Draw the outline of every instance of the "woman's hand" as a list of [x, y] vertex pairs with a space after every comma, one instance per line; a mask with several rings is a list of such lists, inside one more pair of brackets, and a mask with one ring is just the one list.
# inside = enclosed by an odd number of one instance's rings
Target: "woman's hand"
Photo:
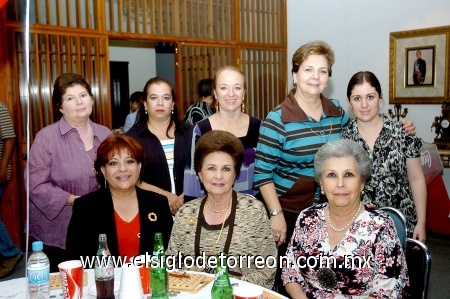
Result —
[[410, 121], [404, 119], [400, 121], [403, 125], [403, 129], [406, 130], [404, 131], [410, 135], [414, 135], [416, 134], [414, 122]]
[[413, 239], [419, 240], [420, 241], [424, 243], [425, 243], [426, 239], [426, 232], [425, 225], [417, 224], [414, 229], [413, 235]]
[[278, 247], [284, 243], [285, 243], [286, 239], [286, 235], [287, 229], [286, 222], [283, 214], [279, 214], [270, 218], [270, 222], [272, 233], [273, 233], [274, 241], [277, 242], [277, 247]]
[[77, 196], [72, 194], [71, 196], [70, 194], [68, 201], [67, 199], [66, 205], [71, 206], [73, 206], [74, 202], [76, 198], [80, 197], [81, 196]]
[[168, 199], [169, 206], [172, 214], [175, 215], [179, 208], [183, 205], [184, 201], [184, 193], [179, 196], [178, 196], [175, 194], [165, 191], [161, 194], [167, 197]]

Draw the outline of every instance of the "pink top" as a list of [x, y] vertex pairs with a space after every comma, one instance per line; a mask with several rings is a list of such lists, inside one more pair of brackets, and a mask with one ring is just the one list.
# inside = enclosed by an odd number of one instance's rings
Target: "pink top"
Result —
[[[65, 205], [71, 194], [82, 196], [99, 188], [95, 173], [91, 170], [93, 166], [86, 153], [90, 156], [91, 161], [95, 161], [97, 149], [102, 140], [112, 134], [111, 130], [103, 126], [91, 122], [94, 136], [94, 146], [93, 150], [86, 152], [81, 137], [75, 129], [62, 117], [59, 121], [44, 128], [38, 132], [29, 153], [28, 163], [25, 172], [25, 186], [29, 186], [30, 196], [30, 235], [50, 246], [65, 248], [67, 228], [72, 214], [72, 207]], [[27, 183], [27, 169], [29, 173], [29, 180]]]

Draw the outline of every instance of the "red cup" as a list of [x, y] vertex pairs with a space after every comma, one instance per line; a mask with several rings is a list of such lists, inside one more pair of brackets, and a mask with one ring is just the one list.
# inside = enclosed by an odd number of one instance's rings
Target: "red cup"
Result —
[[145, 294], [150, 294], [150, 261], [146, 259], [146, 255], [139, 255], [141, 256], [136, 256], [133, 258], [133, 262], [135, 266], [139, 268], [140, 275], [143, 292]]
[[252, 286], [242, 286], [234, 287], [233, 290], [233, 298], [236, 299], [260, 299], [262, 298], [263, 290], [261, 287], [254, 286], [250, 285]]
[[60, 272], [62, 284], [63, 294], [64, 299], [81, 299], [83, 296], [83, 273], [84, 269], [80, 260], [72, 260], [63, 262], [58, 265]]

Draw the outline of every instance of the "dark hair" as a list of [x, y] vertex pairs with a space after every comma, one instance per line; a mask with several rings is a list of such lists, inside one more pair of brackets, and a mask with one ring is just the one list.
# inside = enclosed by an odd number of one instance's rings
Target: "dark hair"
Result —
[[213, 85], [213, 89], [216, 89], [217, 79], [221, 73], [222, 72], [227, 70], [231, 71], [235, 71], [241, 74], [243, 78], [244, 84], [244, 88], [246, 91], [246, 78], [243, 72], [238, 68], [234, 66], [224, 66], [217, 70], [214, 76]]
[[201, 97], [205, 97], [212, 96], [213, 94], [212, 89], [213, 83], [213, 79], [209, 78], [205, 79], [203, 79], [199, 81], [198, 86], [198, 95]]
[[97, 150], [97, 157], [94, 164], [95, 169], [97, 173], [101, 174], [100, 168], [106, 165], [113, 156], [123, 150], [127, 150], [131, 157], [141, 164], [145, 164], [145, 152], [141, 144], [136, 140], [134, 138], [127, 135], [122, 134], [120, 135], [113, 135], [108, 137], [102, 141]]
[[135, 91], [137, 92], [132, 93], [130, 97], [130, 102], [139, 102], [139, 104], [142, 98], [143, 92], [139, 91]]
[[147, 124], [149, 117], [145, 109], [144, 104], [147, 100], [148, 94], [148, 90], [151, 85], [164, 83], [168, 85], [171, 91], [172, 100], [174, 104], [173, 108], [173, 112], [171, 115], [171, 120], [167, 128], [166, 133], [167, 138], [171, 138], [169, 135], [169, 131], [172, 126], [175, 126], [175, 130], [180, 129], [181, 123], [178, 117], [178, 111], [176, 103], [176, 99], [174, 87], [170, 81], [164, 78], [160, 77], [153, 77], [146, 82], [143, 92], [139, 111], [137, 117], [136, 123], [139, 123], [140, 125]]
[[347, 91], [347, 99], [350, 100], [351, 93], [353, 89], [356, 85], [360, 85], [366, 82], [376, 89], [381, 99], [382, 96], [381, 85], [379, 81], [375, 75], [372, 72], [368, 71], [360, 71], [353, 75], [348, 84]]
[[323, 145], [318, 151], [315, 156], [314, 163], [314, 173], [315, 181], [319, 183], [324, 171], [324, 165], [327, 160], [333, 158], [354, 157], [357, 162], [358, 168], [361, 178], [361, 182], [366, 182], [370, 176], [372, 171], [372, 164], [368, 154], [360, 144], [352, 140], [348, 139], [340, 139], [338, 140], [330, 141]]
[[234, 135], [226, 131], [218, 130], [213, 130], [208, 132], [201, 136], [197, 143], [195, 148], [194, 159], [194, 168], [197, 173], [200, 172], [203, 165], [203, 162], [206, 156], [212, 153], [219, 152], [223, 152], [230, 155], [234, 163], [234, 168], [237, 177], [239, 175], [241, 166], [243, 162], [244, 156], [244, 148], [242, 142]]
[[55, 81], [53, 87], [52, 100], [58, 111], [61, 108], [63, 100], [63, 96], [68, 88], [76, 85], [80, 85], [84, 87], [92, 98], [94, 97], [92, 91], [91, 87], [84, 77], [78, 74], [72, 73], [66, 73], [59, 76]]
[[309, 55], [324, 55], [329, 63], [328, 69], [330, 78], [332, 74], [332, 65], [334, 64], [335, 60], [334, 52], [328, 44], [322, 41], [314, 41], [303, 45], [298, 49], [296, 51], [293, 55], [292, 60], [292, 72], [297, 73], [301, 64], [307, 59]]

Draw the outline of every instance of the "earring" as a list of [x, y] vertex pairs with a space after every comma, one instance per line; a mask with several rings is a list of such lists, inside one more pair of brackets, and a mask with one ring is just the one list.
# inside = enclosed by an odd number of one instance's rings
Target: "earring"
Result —
[[145, 110], [145, 114], [148, 114], [147, 110]]
[[243, 102], [241, 105], [241, 112], [244, 113], [245, 111], [245, 105]]
[[321, 189], [321, 194], [324, 195], [325, 195], [324, 191], [322, 190]]
[[327, 88], [329, 86], [327, 85], [324, 87]]
[[174, 110], [172, 108], [171, 114], [173, 115], [174, 114]]
[[107, 188], [107, 181], [105, 177], [105, 186], [104, 184], [105, 188]]
[[364, 194], [364, 190], [362, 190], [361, 194]]
[[296, 87], [297, 85], [297, 84], [296, 80], [293, 80], [293, 86]]
[[216, 103], [216, 111], [219, 111], [220, 109], [220, 107], [218, 103]]

